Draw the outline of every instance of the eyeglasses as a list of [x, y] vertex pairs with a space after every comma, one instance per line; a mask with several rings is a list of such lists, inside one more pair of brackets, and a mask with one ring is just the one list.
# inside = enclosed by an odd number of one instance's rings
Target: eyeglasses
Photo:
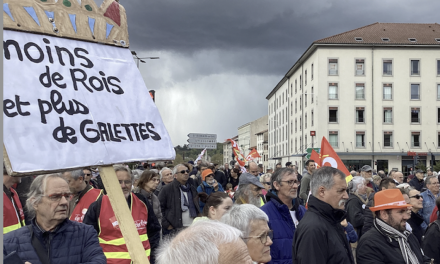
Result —
[[91, 176], [93, 174], [83, 174], [86, 176]]
[[259, 236], [254, 236], [244, 237], [243, 239], [255, 238], [259, 238], [262, 244], [266, 244], [267, 240], [267, 236], [268, 237], [272, 240], [273, 240], [273, 230], [270, 230], [266, 232]]
[[419, 199], [423, 197], [419, 194], [417, 194], [408, 198], [414, 198]]
[[282, 182], [286, 182], [289, 186], [293, 186], [295, 183], [298, 187], [300, 184], [301, 183], [297, 180], [290, 180], [288, 181], [279, 181]]
[[271, 185], [271, 183], [269, 182], [262, 182], [267, 185]]
[[48, 197], [51, 201], [55, 202], [59, 202], [62, 198], [63, 197], [68, 201], [70, 201], [72, 199], [73, 195], [72, 193], [61, 193], [63, 194], [58, 194], [44, 195], [42, 196]]
[[127, 180], [123, 181], [124, 180], [119, 180], [120, 185], [121, 184], [124, 183], [126, 185], [131, 185], [132, 183], [132, 181], [131, 180]]
[[189, 170], [183, 170], [178, 173], [182, 174], [189, 173]]

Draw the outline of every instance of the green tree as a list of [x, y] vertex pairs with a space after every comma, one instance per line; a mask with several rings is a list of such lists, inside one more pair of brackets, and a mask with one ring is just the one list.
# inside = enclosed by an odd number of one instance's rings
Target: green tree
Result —
[[418, 170], [418, 169], [423, 171], [426, 172], [426, 167], [420, 160], [419, 162], [416, 166], [416, 170]]
[[176, 153], [176, 155], [175, 159], [173, 163], [176, 164], [183, 163], [183, 159], [182, 155]]
[[216, 154], [211, 157], [211, 161], [212, 163], [221, 164], [223, 163], [223, 154], [218, 153]]
[[440, 171], [440, 161], [436, 161], [435, 165], [433, 166], [433, 170], [437, 172]]

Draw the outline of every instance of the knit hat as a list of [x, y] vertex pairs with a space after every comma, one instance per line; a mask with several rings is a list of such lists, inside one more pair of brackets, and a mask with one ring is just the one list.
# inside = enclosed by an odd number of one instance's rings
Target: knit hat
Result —
[[374, 196], [375, 207], [370, 207], [370, 210], [374, 212], [376, 211], [390, 209], [398, 209], [411, 207], [411, 205], [406, 203], [402, 194], [400, 190], [398, 189], [388, 189], [381, 191], [377, 192]]
[[214, 174], [212, 170], [210, 169], [207, 169], [203, 170], [203, 171], [201, 175], [203, 181], [205, 181], [206, 176], [211, 175], [209, 174]]

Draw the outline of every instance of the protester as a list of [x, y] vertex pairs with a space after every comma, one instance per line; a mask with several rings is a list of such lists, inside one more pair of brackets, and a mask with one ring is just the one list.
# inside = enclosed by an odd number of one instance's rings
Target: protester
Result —
[[[99, 241], [102, 248], [107, 259], [107, 264], [128, 264], [132, 262], [123, 236], [108, 196], [104, 195], [95, 202], [91, 204], [84, 218], [83, 224], [92, 225], [98, 233]], [[153, 208], [143, 195], [139, 194], [133, 194], [131, 190], [134, 179], [130, 169], [123, 166], [114, 166], [115, 172], [126, 200], [131, 212], [136, 228], [144, 249], [151, 262], [154, 263], [155, 251], [158, 246], [160, 238], [160, 225], [154, 213]]]
[[[225, 174], [221, 169], [217, 169], [217, 166], [215, 166], [213, 170], [212, 168], [212, 172], [214, 173], [214, 178], [216, 182], [220, 185], [221, 185], [223, 190], [226, 188], [226, 184], [228, 183], [227, 178]], [[200, 184], [196, 185], [199, 186]], [[202, 181], [203, 183], [203, 178]]]
[[372, 174], [373, 170], [370, 165], [364, 165], [361, 169], [361, 175], [366, 181], [366, 186], [370, 188], [375, 192], [379, 191], [378, 190], [378, 186], [373, 182]]
[[3, 199], [3, 234], [5, 234], [18, 229], [25, 226], [25, 217], [24, 213], [23, 208], [18, 195], [16, 191], [11, 187], [15, 184], [20, 183], [21, 177], [15, 177], [9, 176], [4, 165], [3, 166], [3, 188], [4, 192]]
[[67, 171], [61, 174], [68, 183], [70, 191], [73, 195], [73, 198], [69, 202], [69, 210], [68, 215], [70, 220], [82, 223], [85, 215], [89, 208], [91, 204], [97, 200], [102, 194], [102, 191], [98, 189], [94, 189], [91, 185], [87, 184], [86, 178], [84, 173], [85, 169], [77, 169], [79, 170]]
[[276, 164], [275, 171], [282, 168], [282, 166], [281, 162], [280, 162]]
[[435, 202], [438, 197], [440, 197], [440, 187], [438, 178], [434, 176], [428, 176], [425, 181], [426, 183], [427, 190], [421, 193], [421, 194], [423, 198], [423, 207], [419, 212], [423, 217], [426, 225], [430, 224], [430, 216], [435, 207]]
[[382, 179], [379, 185], [379, 190], [391, 189], [396, 188], [396, 181], [395, 183], [394, 179], [390, 178], [386, 178]]
[[277, 170], [272, 176], [270, 180], [270, 185], [274, 187], [266, 194], [267, 202], [264, 206], [260, 207], [267, 215], [269, 219], [269, 227], [273, 232], [273, 243], [271, 246], [271, 253], [272, 261], [269, 263], [283, 264], [292, 262], [292, 254], [291, 247], [293, 240], [294, 234], [299, 222], [303, 217], [306, 211], [306, 210], [299, 202], [297, 190], [300, 184], [293, 169], [289, 167]]
[[156, 189], [155, 194], [157, 197], [164, 186], [170, 183], [174, 180], [173, 174], [171, 169], [167, 167], [165, 167], [161, 169], [159, 173], [160, 177], [160, 182], [157, 188]]
[[379, 170], [377, 174], [381, 179], [387, 178], [386, 177], [386, 175], [384, 171], [383, 170]]
[[257, 163], [253, 162], [249, 162], [249, 168], [248, 172], [253, 175], [259, 179], [259, 168]]
[[[352, 180], [348, 185], [349, 189], [349, 198], [346, 203], [345, 208], [347, 212], [347, 221], [352, 224], [356, 231], [359, 239], [367, 231], [363, 229], [366, 219], [369, 218], [372, 222], [373, 216], [370, 211], [366, 212], [366, 207], [371, 205], [370, 200], [373, 197], [367, 197], [367, 189], [366, 182], [364, 178], [360, 176], [355, 176]], [[366, 214], [370, 214], [367, 216]]]
[[139, 179], [138, 186], [134, 189], [134, 193], [140, 193], [146, 198], [153, 208], [154, 213], [158, 220], [159, 224], [163, 223], [162, 222], [162, 214], [159, 199], [154, 193], [158, 186], [160, 181], [159, 179], [159, 175], [155, 172], [151, 170], [144, 170]]
[[142, 170], [136, 169], [134, 170], [132, 170], [133, 178], [134, 179], [133, 184], [133, 188], [134, 190], [137, 186], [138, 188], [138, 183], [143, 172]]
[[167, 239], [161, 244], [157, 258], [157, 264], [175, 264], [179, 263], [204, 264], [229, 264], [233, 263], [248, 264], [253, 264], [245, 243], [242, 239], [242, 232], [233, 227], [217, 221], [198, 221], [188, 228], [179, 233], [176, 237]]
[[267, 173], [260, 176], [260, 181], [265, 188], [263, 189], [262, 190], [262, 194], [264, 197], [265, 201], [267, 201], [266, 196], [269, 191], [270, 191], [271, 187], [271, 178], [272, 174], [268, 173]]
[[238, 187], [239, 182], [239, 178], [241, 174], [241, 173], [240, 169], [237, 169], [235, 168], [231, 170], [231, 176], [228, 180], [228, 183], [231, 183], [233, 188], [234, 190], [237, 185]]
[[351, 248], [344, 232], [344, 228], [340, 224], [346, 217], [346, 213], [343, 209], [348, 198], [347, 191], [347, 185], [344, 173], [341, 171], [332, 167], [325, 166], [318, 169], [314, 172], [310, 183], [311, 187], [311, 193], [308, 203], [308, 209], [303, 218], [294, 235], [293, 248], [293, 263], [303, 264], [322, 263], [346, 263], [353, 264], [354, 260], [351, 252]]
[[274, 168], [268, 167], [266, 171], [266, 173], [273, 173], [273, 169]]
[[239, 184], [238, 189], [235, 193], [234, 197], [237, 204], [252, 204], [258, 207], [262, 206], [263, 203], [261, 197], [260, 198], [261, 191], [265, 187], [259, 182], [258, 178], [251, 174], [246, 172], [241, 175], [239, 179]]
[[412, 186], [417, 190], [420, 192], [423, 192], [424, 190], [425, 185], [424, 178], [424, 174], [422, 170], [417, 170], [415, 176], [409, 183]]
[[67, 264], [90, 263], [103, 264], [107, 263], [102, 249], [99, 244], [97, 232], [90, 226], [68, 220], [68, 213], [69, 201], [72, 196], [69, 189], [68, 183], [58, 174], [39, 175], [31, 184], [26, 205], [29, 212], [33, 217], [31, 224], [14, 231], [5, 234], [3, 240], [3, 254], [5, 256], [15, 251], [23, 262], [34, 264], [45, 263], [60, 263]]
[[19, 200], [23, 208], [24, 215], [25, 219], [25, 225], [30, 225], [32, 219], [27, 211], [26, 205], [27, 195], [29, 191], [31, 185], [36, 176], [26, 176], [22, 177], [19, 178], [21, 178], [20, 183], [14, 183], [15, 188], [13, 187], [17, 193], [19, 198]]
[[[438, 219], [431, 224], [426, 231], [424, 235], [424, 238], [422, 244], [422, 248], [425, 254], [430, 257], [434, 259], [434, 264], [440, 264], [440, 219]], [[440, 198], [439, 196], [436, 200], [436, 205], [437, 209], [440, 209]]]
[[424, 224], [423, 216], [419, 214], [419, 210], [423, 209], [423, 198], [420, 194], [420, 192], [412, 187], [409, 188], [405, 190], [407, 194], [410, 199], [411, 209], [411, 215], [410, 219], [407, 220], [408, 224], [411, 226], [412, 232], [419, 242], [420, 245], [421, 243], [423, 234], [427, 226], [428, 225]]
[[[212, 193], [219, 192], [224, 192], [222, 185], [221, 185], [214, 179], [214, 175], [211, 169], [205, 169], [202, 173], [201, 178], [202, 176], [202, 184], [197, 187], [197, 192], [199, 193], [203, 192], [209, 195]], [[200, 212], [203, 212], [203, 207], [204, 209], [205, 203], [201, 201], [199, 203], [200, 208]]]
[[259, 177], [264, 174], [264, 171], [263, 164], [258, 164], [258, 168], [259, 172], [258, 175]]
[[224, 165], [224, 172], [227, 180], [229, 180], [229, 179], [231, 176], [231, 168], [230, 170], [229, 165], [230, 164], [226, 163]]
[[92, 174], [92, 170], [89, 168], [83, 168], [82, 170], [84, 174], [84, 181], [88, 184], [92, 185], [93, 187], [93, 184], [91, 180], [93, 175]]
[[391, 174], [393, 178], [396, 183], [396, 185], [403, 184], [404, 178], [403, 173], [399, 171], [391, 171]]
[[315, 161], [313, 160], [307, 160], [305, 164], [307, 171], [303, 172], [303, 176], [301, 182], [302, 187], [300, 190], [300, 191], [299, 195], [302, 200], [302, 204], [305, 205], [308, 199], [308, 197], [310, 190], [310, 182], [313, 174], [315, 170]]
[[226, 193], [222, 192], [217, 192], [209, 194], [202, 192], [198, 194], [201, 201], [205, 204], [204, 208], [202, 212], [202, 216], [208, 218], [212, 220], [218, 220], [233, 206], [233, 202], [231, 198]]
[[[382, 177], [378, 175], [374, 175], [373, 178], [373, 182], [377, 187], [379, 186], [382, 179]], [[378, 190], [380, 190], [379, 187]]]
[[192, 185], [188, 183], [189, 175], [189, 171], [185, 164], [178, 164], [173, 168], [174, 181], [163, 188], [158, 197], [160, 202], [163, 217], [162, 222], [163, 235], [172, 234], [178, 232], [187, 227], [190, 226], [195, 218], [200, 215], [199, 201], [196, 188]]
[[[244, 204], [240, 205], [234, 205], [220, 220], [220, 221], [236, 228], [243, 232], [243, 237], [242, 237], [246, 244], [251, 258], [254, 263], [268, 263], [271, 259], [271, 249], [273, 234], [268, 225], [268, 216], [262, 211], [255, 206], [250, 204]], [[237, 261], [232, 263], [238, 263]]]
[[375, 207], [370, 208], [376, 215], [374, 227], [362, 236], [358, 244], [357, 251], [357, 264], [386, 263], [394, 264], [395, 263], [426, 263], [427, 258], [423, 256], [420, 246], [416, 238], [411, 232], [407, 231], [405, 225], [410, 216], [408, 209], [411, 205], [407, 204], [404, 200], [403, 196], [399, 190], [395, 189], [387, 189], [379, 192], [375, 194]]

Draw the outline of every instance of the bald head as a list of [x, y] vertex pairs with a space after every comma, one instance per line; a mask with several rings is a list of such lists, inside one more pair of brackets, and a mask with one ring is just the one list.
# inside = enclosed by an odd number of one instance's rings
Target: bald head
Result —
[[259, 172], [259, 170], [258, 165], [254, 162], [250, 162], [249, 165], [249, 173], [255, 176], [258, 176]]
[[400, 184], [404, 183], [403, 182], [403, 178], [404, 180], [403, 173], [399, 171], [398, 172], [394, 172], [393, 175], [393, 179], [399, 183]]

